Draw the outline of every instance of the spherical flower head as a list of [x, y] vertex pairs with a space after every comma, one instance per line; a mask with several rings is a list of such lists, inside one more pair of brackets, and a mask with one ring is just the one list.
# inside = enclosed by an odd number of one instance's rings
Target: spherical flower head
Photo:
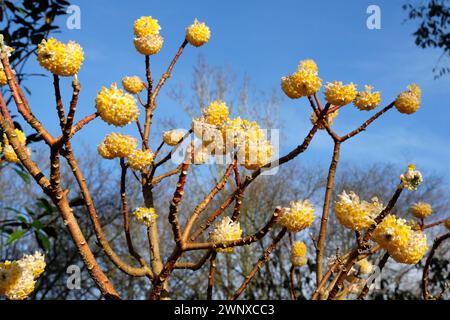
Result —
[[428, 249], [427, 242], [427, 238], [424, 232], [420, 230], [410, 231], [409, 237], [407, 242], [404, 246], [400, 246], [393, 248], [388, 251], [389, 253], [396, 262], [406, 264], [417, 264], [422, 258], [425, 254]]
[[0, 68], [0, 87], [6, 85], [8, 82], [6, 74], [4, 70], [5, 69]]
[[[27, 139], [25, 134], [21, 130], [16, 128], [14, 131], [14, 134], [17, 138], [20, 144], [24, 145], [26, 144], [26, 139]], [[5, 145], [9, 145], [9, 141], [7, 137], [6, 133], [4, 133], [3, 138], [3, 142]]]
[[131, 169], [136, 170], [142, 170], [146, 168], [152, 164], [154, 159], [154, 154], [149, 150], [135, 150], [128, 156], [127, 161], [128, 165]]
[[144, 82], [137, 76], [127, 76], [122, 79], [122, 85], [127, 92], [131, 94], [137, 94], [141, 92], [145, 87]]
[[33, 255], [24, 255], [24, 257], [20, 260], [18, 262], [22, 269], [25, 269], [31, 273], [32, 273], [35, 278], [38, 278], [45, 270], [46, 264], [45, 260], [45, 256], [40, 252], [36, 251]]
[[206, 123], [217, 126], [222, 126], [228, 119], [229, 114], [229, 110], [225, 102], [224, 102], [220, 100], [216, 100], [211, 102], [207, 108], [203, 111], [205, 120]]
[[331, 83], [327, 83], [324, 94], [326, 99], [330, 104], [338, 106], [343, 106], [351, 102], [355, 99], [357, 94], [357, 90], [355, 84], [351, 83], [345, 86], [341, 81], [335, 81]]
[[139, 115], [139, 110], [136, 99], [132, 95], [125, 93], [120, 89], [119, 90], [114, 82], [110, 88], [103, 87], [96, 97], [96, 108], [102, 120], [109, 124], [120, 127], [124, 126], [134, 121], [136, 121]]
[[412, 231], [411, 226], [407, 224], [406, 220], [402, 219], [398, 219], [393, 215], [389, 215], [383, 219], [381, 223], [377, 225], [372, 235], [372, 240], [378, 243], [382, 247], [390, 252], [396, 250], [397, 248], [404, 247], [408, 243], [410, 235]]
[[247, 170], [255, 170], [270, 162], [273, 155], [273, 148], [269, 141], [265, 140], [258, 140], [254, 139], [256, 140], [251, 141], [245, 145], [244, 161], [240, 161], [240, 164], [244, 166]]
[[18, 263], [14, 261], [8, 261], [0, 262], [0, 296], [5, 296], [7, 292], [11, 291], [16, 285], [20, 279], [21, 273], [21, 269]]
[[424, 219], [431, 215], [433, 212], [432, 206], [428, 203], [422, 202], [416, 202], [418, 203], [414, 203], [410, 208], [410, 213], [414, 216], [419, 219]]
[[423, 182], [423, 178], [421, 172], [417, 170], [415, 170], [415, 165], [411, 164], [408, 167], [408, 168], [407, 172], [401, 175], [400, 178], [403, 187], [411, 191], [416, 191], [419, 185]]
[[163, 45], [164, 40], [162, 36], [158, 34], [154, 34], [156, 35], [149, 35], [135, 38], [134, 41], [135, 47], [138, 52], [144, 55], [150, 56], [151, 55], [157, 54], [161, 49]]
[[358, 92], [354, 101], [354, 105], [360, 110], [369, 111], [374, 109], [380, 104], [381, 100], [381, 95], [380, 91], [372, 92], [372, 86], [366, 85], [365, 87], [365, 91], [359, 92]]
[[344, 190], [339, 196], [334, 208], [335, 215], [340, 223], [347, 228], [358, 231], [366, 229], [375, 223], [375, 219], [383, 209], [383, 205], [379, 202], [377, 198], [373, 198], [371, 202], [363, 201], [353, 192], [346, 193]]
[[133, 214], [137, 222], [144, 225], [148, 227], [151, 227], [154, 223], [155, 222], [157, 217], [158, 217], [155, 213], [155, 212], [154, 208], [147, 208], [139, 207], [141, 208], [136, 208]]
[[315, 210], [313, 204], [308, 200], [290, 202], [290, 208], [284, 208], [279, 221], [281, 226], [286, 228], [290, 232], [298, 232], [311, 226], [315, 218], [314, 214]]
[[[338, 115], [339, 114], [339, 110], [338, 110], [326, 115], [325, 118], [324, 118], [330, 128], [334, 121], [334, 120]], [[312, 112], [310, 118], [311, 123], [314, 125], [315, 125], [318, 119], [316, 113], [314, 112]], [[323, 123], [323, 121], [321, 121], [318, 126], [319, 129], [325, 129], [325, 127]]]
[[120, 158], [124, 158], [128, 156], [135, 151], [138, 141], [134, 138], [130, 136], [117, 133], [112, 133], [107, 135], [101, 144], [98, 148], [98, 151], [101, 156], [107, 159]]
[[170, 146], [175, 146], [179, 144], [186, 134], [187, 133], [181, 130], [174, 129], [169, 131], [164, 132], [163, 137], [163, 142]]
[[206, 25], [206, 24], [195, 19], [194, 23], [187, 27], [186, 32], [186, 40], [192, 45], [198, 47], [203, 45], [209, 41], [211, 33], [209, 28]]
[[223, 141], [225, 142], [228, 152], [236, 148], [242, 149], [247, 152], [248, 146], [257, 142], [262, 142], [265, 138], [263, 130], [260, 127], [255, 121], [251, 121], [239, 117], [227, 120], [221, 129], [223, 136]]
[[296, 267], [300, 267], [306, 265], [308, 260], [307, 257], [307, 248], [304, 242], [303, 242], [297, 241], [299, 242], [295, 242], [292, 246], [291, 255], [290, 257], [292, 265]]
[[158, 20], [155, 19], [150, 16], [142, 16], [134, 22], [134, 33], [136, 37], [144, 37], [150, 35], [154, 35], [159, 34], [159, 32], [161, 28], [159, 24], [158, 25]]
[[218, 142], [219, 139], [223, 145], [222, 131], [215, 125], [207, 123], [205, 117], [198, 118], [192, 118], [192, 130], [194, 134], [198, 139], [202, 140], [202, 143], [207, 144], [214, 142]]
[[[242, 235], [242, 231], [238, 222], [234, 222], [228, 216], [223, 218], [220, 222], [216, 224], [214, 229], [209, 235], [208, 241], [214, 244], [223, 242], [227, 241], [236, 240], [240, 239]], [[220, 248], [216, 249], [217, 252], [228, 253], [232, 252], [234, 247], [224, 248], [224, 249]]]
[[313, 70], [303, 68], [298, 70], [292, 75], [287, 77], [283, 77], [281, 82], [282, 88], [286, 95], [291, 98], [294, 99], [315, 94], [320, 90], [322, 83], [322, 79], [319, 78], [317, 72]]
[[374, 267], [366, 258], [358, 261], [357, 260], [357, 264], [359, 267], [359, 274], [363, 275], [367, 275], [372, 273]]
[[421, 89], [415, 84], [411, 84], [413, 85], [408, 86], [408, 90], [405, 91], [398, 96], [395, 102], [395, 106], [400, 113], [407, 114], [411, 114], [416, 112], [420, 108], [421, 102]]
[[84, 52], [80, 45], [75, 42], [70, 41], [66, 44], [60, 42], [53, 38], [46, 40], [44, 39], [38, 46], [38, 61], [40, 65], [54, 74], [67, 77], [76, 75], [79, 71], [84, 60]]
[[318, 71], [318, 67], [314, 60], [310, 59], [301, 60], [298, 66], [298, 70], [302, 70], [302, 69], [311, 71], [317, 73]]
[[281, 77], [281, 87], [283, 91], [286, 95], [287, 96], [292, 99], [297, 99], [302, 97], [302, 93], [298, 90], [293, 81], [292, 76]]

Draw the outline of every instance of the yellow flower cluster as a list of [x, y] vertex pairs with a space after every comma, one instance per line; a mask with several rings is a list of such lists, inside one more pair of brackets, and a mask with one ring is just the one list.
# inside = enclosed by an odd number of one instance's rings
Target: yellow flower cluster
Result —
[[315, 214], [314, 216], [315, 209], [312, 203], [308, 200], [304, 200], [302, 201], [295, 201], [291, 202], [289, 208], [283, 208], [281, 216], [279, 222], [284, 227], [290, 232], [298, 232], [311, 226], [315, 218]]
[[203, 45], [209, 41], [211, 34], [210, 30], [206, 25], [206, 24], [195, 19], [194, 23], [190, 25], [190, 26], [186, 28], [186, 40], [192, 45], [198, 47]]
[[[214, 229], [209, 235], [209, 241], [213, 243], [219, 243], [232, 240], [236, 240], [240, 239], [242, 235], [242, 231], [238, 222], [234, 222], [226, 215], [220, 222], [216, 224]], [[217, 249], [217, 252], [229, 253], [233, 251], [234, 247], [231, 247], [223, 249]]]
[[153, 153], [149, 150], [140, 150], [136, 149], [132, 153], [128, 155], [127, 162], [129, 167], [134, 170], [142, 170], [151, 165], [154, 159], [154, 157]]
[[[325, 116], [325, 119], [329, 127], [330, 126], [331, 126], [338, 115], [339, 114], [339, 110], [337, 110], [332, 113]], [[318, 118], [315, 112], [312, 112], [310, 118], [311, 123], [314, 125], [316, 124]], [[319, 129], [325, 129], [325, 127], [322, 121], [318, 126]]]
[[359, 274], [364, 275], [370, 274], [373, 270], [374, 267], [366, 258], [358, 261], [357, 260], [357, 264], [359, 267]]
[[37, 252], [33, 255], [25, 255], [21, 260], [0, 262], [0, 296], [4, 296], [8, 299], [13, 300], [25, 300], [34, 290], [37, 278], [43, 273], [46, 266], [45, 258], [41, 253]]
[[415, 84], [411, 84], [413, 85], [408, 86], [408, 90], [400, 94], [397, 98], [395, 102], [395, 106], [400, 113], [407, 114], [411, 114], [416, 112], [420, 108], [421, 100], [421, 90], [419, 86]]
[[372, 92], [373, 87], [368, 85], [365, 86], [365, 91], [359, 92], [358, 92], [354, 101], [354, 105], [360, 110], [362, 110], [369, 111], [374, 109], [380, 104], [381, 100], [381, 95], [380, 91]]
[[66, 44], [60, 42], [53, 38], [46, 40], [44, 39], [38, 46], [38, 61], [40, 65], [54, 74], [61, 76], [73, 76], [78, 73], [84, 60], [84, 52], [80, 45], [72, 41], [70, 41]]
[[[3, 151], [4, 157], [4, 158], [7, 162], [14, 163], [20, 163], [20, 160], [15, 152], [13, 148], [10, 144], [6, 134], [4, 134], [3, 137], [3, 147], [4, 148], [0, 147], [0, 151]], [[26, 135], [20, 130], [16, 128], [14, 132], [20, 144], [24, 147], [25, 147], [26, 143]], [[30, 155], [31, 155], [31, 150], [28, 148], [26, 148], [26, 152]]]
[[225, 102], [224, 102], [220, 100], [216, 100], [211, 102], [207, 108], [203, 111], [204, 115], [205, 123], [217, 126], [222, 126], [228, 119], [229, 114], [229, 110]]
[[312, 95], [316, 93], [320, 90], [322, 84], [322, 80], [318, 76], [318, 68], [315, 62], [311, 59], [307, 59], [300, 62], [297, 70], [294, 74], [281, 78], [281, 85], [282, 89], [287, 96], [292, 99], [297, 99], [301, 97], [308, 96]]
[[344, 190], [338, 197], [339, 200], [335, 203], [334, 212], [339, 222], [347, 228], [360, 231], [368, 228], [376, 222], [374, 220], [383, 209], [383, 205], [379, 202], [377, 198], [373, 198], [371, 203], [366, 201], [361, 201], [359, 197], [353, 192], [346, 193]]
[[406, 173], [402, 174], [400, 177], [401, 182], [403, 187], [411, 191], [416, 191], [419, 185], [423, 182], [423, 178], [421, 172], [417, 170], [414, 169], [416, 169], [415, 165], [411, 164], [410, 164]]
[[174, 129], [169, 131], [164, 132], [163, 137], [163, 142], [170, 146], [175, 146], [180, 143], [180, 142], [186, 134], [186, 132], [179, 130]]
[[290, 257], [292, 265], [296, 267], [300, 267], [306, 265], [308, 260], [307, 257], [307, 248], [304, 242], [298, 242], [295, 242], [292, 246], [291, 256]]
[[423, 256], [428, 248], [426, 236], [421, 230], [415, 230], [403, 219], [397, 219], [394, 215], [389, 215], [377, 226], [373, 233], [372, 238], [377, 243], [386, 250], [387, 250], [394, 260], [400, 263], [411, 264], [416, 264]]
[[8, 82], [6, 74], [4, 70], [5, 69], [0, 68], [0, 87], [6, 85]]
[[419, 202], [414, 204], [410, 207], [410, 211], [412, 215], [419, 219], [424, 219], [431, 215], [433, 212], [432, 206], [428, 203], [423, 202]]
[[123, 158], [128, 156], [134, 152], [138, 142], [137, 139], [127, 135], [123, 135], [118, 133], [112, 133], [107, 135], [103, 141], [98, 147], [98, 152], [103, 158], [108, 159], [119, 158]]
[[141, 208], [136, 208], [133, 214], [137, 222], [142, 224], [150, 228], [155, 221], [158, 216], [155, 213], [155, 212], [154, 208], [147, 208], [139, 207]]
[[135, 21], [134, 26], [134, 32], [135, 36], [134, 43], [136, 48], [138, 52], [144, 55], [153, 55], [157, 53], [161, 50], [163, 43], [163, 39], [159, 32], [161, 28], [156, 19], [154, 19], [150, 16], [143, 16]]
[[131, 94], [137, 94], [141, 92], [145, 87], [144, 82], [137, 76], [127, 76], [122, 79], [122, 85], [127, 92]]
[[103, 87], [96, 97], [96, 108], [101, 118], [109, 124], [121, 127], [134, 121], [139, 117], [139, 110], [136, 99], [132, 95], [125, 93], [120, 89], [118, 89], [116, 83], [113, 83], [110, 88]]
[[343, 106], [351, 102], [355, 99], [357, 94], [357, 90], [355, 84], [351, 83], [345, 86], [341, 81], [333, 81], [335, 82], [329, 83], [325, 86], [325, 90], [324, 95], [326, 99], [330, 104], [338, 106]]

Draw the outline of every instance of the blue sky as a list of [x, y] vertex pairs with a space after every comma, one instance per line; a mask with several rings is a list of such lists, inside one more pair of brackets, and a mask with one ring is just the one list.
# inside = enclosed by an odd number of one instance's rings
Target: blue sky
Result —
[[[207, 23], [212, 31], [211, 42], [200, 48], [188, 47], [177, 65], [169, 82], [190, 84], [192, 69], [201, 53], [209, 64], [223, 66], [230, 65], [240, 74], [249, 76], [254, 86], [261, 91], [281, 90], [279, 84], [281, 77], [294, 71], [299, 60], [312, 57], [318, 63], [320, 76], [326, 81], [339, 80], [357, 83], [360, 88], [369, 83], [382, 92], [383, 104], [387, 104], [410, 83], [417, 82], [423, 89], [423, 108], [412, 116], [401, 115], [394, 109], [363, 134], [344, 145], [342, 160], [363, 166], [382, 161], [402, 165], [412, 162], [425, 172], [447, 175], [450, 154], [449, 97], [450, 77], [434, 80], [432, 70], [441, 52], [417, 48], [411, 35], [415, 23], [402, 23], [407, 14], [400, 7], [406, 0], [367, 1], [361, 0], [333, 1], [234, 1], [151, 1], [147, 0], [131, 1], [82, 0], [71, 2], [81, 7], [81, 30], [68, 30], [61, 19], [62, 32], [54, 36], [64, 41], [75, 40], [84, 47], [86, 60], [79, 75], [82, 86], [78, 114], [78, 118], [95, 111], [94, 98], [99, 89], [121, 79], [125, 75], [137, 74], [143, 76], [143, 57], [134, 50], [132, 25], [135, 19], [143, 15], [150, 15], [158, 19], [162, 27], [161, 33], [165, 39], [163, 50], [152, 58], [152, 72], [157, 78], [164, 71], [183, 39], [185, 27], [196, 18]], [[295, 147], [310, 128], [308, 119], [310, 111], [306, 100], [285, 100], [280, 109], [280, 117], [285, 123], [284, 133], [288, 138], [282, 141], [281, 150], [286, 151]], [[57, 123], [53, 97], [47, 93], [53, 89], [50, 79], [34, 78], [27, 83], [32, 90], [30, 103], [37, 116], [56, 133]], [[316, 138], [302, 161], [326, 165], [332, 152], [330, 140], [324, 133]], [[334, 127], [341, 134], [356, 127], [368, 117], [370, 113], [360, 112], [349, 104], [341, 113]], [[97, 120], [79, 135], [77, 145], [97, 145], [107, 133], [115, 129]], [[177, 103], [167, 98], [163, 89], [155, 117], [179, 117], [181, 108]], [[369, 30], [366, 26], [367, 8], [371, 3], [381, 7], [381, 30]], [[28, 72], [43, 71], [33, 60], [27, 67]], [[70, 97], [70, 81], [64, 79], [66, 100]], [[158, 144], [161, 138], [154, 136], [153, 145]]]

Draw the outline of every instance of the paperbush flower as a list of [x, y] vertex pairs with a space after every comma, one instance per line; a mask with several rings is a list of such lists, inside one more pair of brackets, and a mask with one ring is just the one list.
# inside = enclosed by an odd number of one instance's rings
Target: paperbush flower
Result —
[[141, 92], [145, 87], [144, 82], [137, 76], [127, 76], [122, 79], [122, 85], [127, 92], [131, 94], [137, 94]]
[[367, 259], [363, 259], [356, 262], [359, 267], [359, 274], [363, 275], [367, 275], [371, 273], [372, 273], [374, 267]]
[[398, 219], [393, 215], [389, 215], [382, 220], [382, 221], [375, 229], [372, 235], [372, 239], [389, 252], [393, 252], [399, 248], [404, 248], [408, 243], [410, 234], [412, 230], [411, 228], [404, 219]]
[[306, 265], [308, 260], [307, 257], [307, 248], [304, 242], [295, 242], [292, 246], [291, 256], [290, 257], [292, 265], [298, 267]]
[[135, 150], [128, 156], [127, 161], [128, 165], [131, 169], [138, 170], [142, 170], [151, 165], [154, 159], [154, 157], [153, 153], [149, 150]]
[[317, 66], [313, 60], [308, 59], [300, 62], [298, 70], [292, 75], [282, 78], [281, 83], [282, 89], [287, 96], [292, 99], [296, 99], [301, 97], [306, 96], [312, 95], [316, 93], [320, 90], [322, 84], [322, 80], [318, 76], [318, 70]]
[[298, 70], [307, 70], [318, 73], [318, 67], [314, 60], [310, 59], [301, 60], [298, 66]]
[[374, 109], [380, 104], [381, 100], [381, 95], [379, 91], [373, 92], [372, 91], [373, 87], [368, 85], [365, 86], [365, 91], [359, 92], [358, 92], [354, 101], [354, 105], [360, 110], [362, 110], [369, 111]]
[[331, 83], [327, 83], [324, 94], [326, 99], [330, 104], [338, 106], [343, 106], [351, 102], [356, 98], [357, 92], [355, 84], [351, 83], [345, 86], [341, 81], [335, 81]]
[[187, 27], [186, 32], [186, 40], [192, 45], [197, 47], [201, 46], [209, 41], [211, 33], [209, 29], [206, 25], [206, 24], [195, 19], [194, 23]]
[[137, 139], [127, 135], [123, 135], [119, 133], [112, 133], [107, 135], [101, 144], [99, 145], [98, 150], [99, 154], [105, 159], [122, 158], [129, 156], [130, 154], [134, 152], [138, 142]]
[[133, 214], [137, 222], [144, 225], [150, 228], [155, 221], [158, 216], [155, 213], [155, 212], [154, 208], [147, 208], [139, 207], [141, 208], [136, 208]]
[[[16, 128], [14, 131], [15, 134], [19, 142], [23, 145], [27, 144], [26, 143], [26, 135], [21, 130]], [[9, 145], [9, 142], [6, 133], [4, 133], [3, 136], [3, 142], [5, 145]]]
[[0, 69], [0, 87], [6, 85], [8, 83], [7, 78], [5, 71], [1, 68]]
[[103, 87], [96, 97], [96, 108], [102, 120], [109, 124], [121, 127], [134, 121], [139, 117], [139, 110], [136, 99], [132, 95], [125, 93], [120, 89], [119, 90], [114, 82], [110, 88]]
[[400, 94], [397, 98], [395, 102], [395, 106], [400, 113], [407, 114], [411, 114], [416, 112], [420, 108], [421, 100], [421, 91], [420, 87], [415, 84], [411, 84], [413, 85], [408, 86], [408, 90]]
[[[216, 224], [214, 229], [209, 235], [209, 241], [213, 243], [220, 243], [225, 241], [236, 240], [240, 239], [242, 235], [242, 231], [238, 222], [233, 222], [228, 216], [223, 218], [220, 222]], [[218, 252], [228, 253], [233, 251], [233, 246], [228, 248], [222, 249], [221, 248], [216, 250]]]
[[347, 194], [344, 190], [339, 196], [334, 208], [335, 215], [340, 223], [346, 227], [353, 230], [362, 230], [368, 228], [376, 222], [374, 220], [383, 209], [383, 205], [378, 200], [378, 198], [372, 198], [372, 202], [361, 201], [359, 197], [353, 191]]
[[[328, 125], [329, 126], [331, 126], [333, 124], [334, 120], [338, 115], [339, 114], [339, 110], [337, 110], [332, 113], [325, 116], [325, 119]], [[318, 118], [315, 112], [312, 112], [310, 118], [311, 123], [314, 125], [316, 124]], [[319, 129], [326, 129], [322, 121], [318, 126]]]
[[163, 140], [167, 145], [171, 146], [175, 146], [180, 143], [183, 138], [186, 134], [186, 132], [180, 130], [172, 129], [174, 130], [166, 131], [163, 135]]
[[[0, 147], [0, 151], [3, 151], [4, 157], [4, 158], [7, 162], [14, 163], [20, 163], [20, 160], [15, 152], [13, 148], [9, 143], [6, 133], [4, 133], [3, 136], [3, 148]], [[25, 146], [26, 144], [26, 135], [20, 130], [16, 128], [14, 132], [20, 144], [25, 148], [28, 155], [31, 155], [31, 150]]]
[[203, 111], [204, 115], [205, 122], [212, 125], [219, 126], [223, 125], [228, 119], [229, 114], [229, 110], [227, 106], [224, 101], [219, 100], [215, 100], [217, 101], [212, 101], [207, 108]]
[[0, 262], [0, 294], [11, 300], [25, 300], [34, 290], [37, 278], [43, 273], [46, 266], [45, 258], [41, 253], [37, 252], [33, 255], [25, 255], [21, 260]]
[[164, 40], [163, 37], [158, 34], [154, 34], [136, 38], [134, 40], [135, 47], [139, 53], [143, 54], [144, 55], [153, 55], [158, 53], [161, 49], [163, 45]]
[[426, 235], [420, 230], [412, 230], [409, 234], [408, 241], [404, 246], [400, 246], [392, 248], [388, 251], [391, 256], [396, 262], [406, 264], [415, 264], [419, 262], [422, 258], [426, 252], [428, 248]]
[[410, 207], [410, 210], [411, 214], [417, 218], [422, 219], [424, 219], [431, 215], [433, 212], [432, 206], [430, 204], [423, 202], [417, 202]]
[[158, 20], [155, 19], [150, 16], [142, 16], [134, 22], [134, 33], [136, 37], [144, 37], [150, 35], [154, 35], [159, 34], [159, 32], [161, 28], [159, 24], [158, 25]]
[[44, 39], [38, 46], [38, 61], [40, 65], [54, 74], [61, 76], [73, 76], [78, 73], [84, 60], [84, 52], [80, 45], [72, 41], [70, 41], [66, 44], [60, 42], [53, 38], [46, 40]]
[[421, 173], [417, 170], [415, 170], [415, 165], [411, 164], [410, 164], [406, 173], [402, 174], [400, 177], [403, 187], [411, 191], [416, 191], [419, 185], [423, 182], [423, 178]]
[[250, 170], [255, 170], [270, 162], [273, 155], [273, 148], [269, 141], [265, 140], [257, 140], [253, 141], [246, 145], [244, 161], [240, 163], [247, 169]]
[[289, 208], [284, 208], [279, 221], [281, 226], [285, 227], [289, 232], [298, 232], [311, 226], [315, 218], [314, 214], [315, 208], [309, 200], [304, 200], [302, 201], [295, 201], [291, 202]]

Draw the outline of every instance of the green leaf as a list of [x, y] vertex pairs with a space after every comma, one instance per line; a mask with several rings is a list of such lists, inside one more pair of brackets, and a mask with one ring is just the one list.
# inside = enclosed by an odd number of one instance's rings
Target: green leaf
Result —
[[45, 252], [48, 252], [50, 248], [50, 242], [48, 236], [41, 232], [35, 232], [36, 237], [39, 245]]
[[35, 222], [34, 220], [32, 224], [31, 224], [33, 228], [35, 228], [37, 230], [41, 230], [44, 226], [39, 220], [35, 220]]
[[7, 241], [7, 245], [9, 245], [22, 238], [25, 234], [25, 230], [18, 230], [10, 234], [10, 235]]
[[30, 184], [31, 180], [29, 175], [25, 173], [18, 169], [14, 169], [14, 170], [26, 184]]

